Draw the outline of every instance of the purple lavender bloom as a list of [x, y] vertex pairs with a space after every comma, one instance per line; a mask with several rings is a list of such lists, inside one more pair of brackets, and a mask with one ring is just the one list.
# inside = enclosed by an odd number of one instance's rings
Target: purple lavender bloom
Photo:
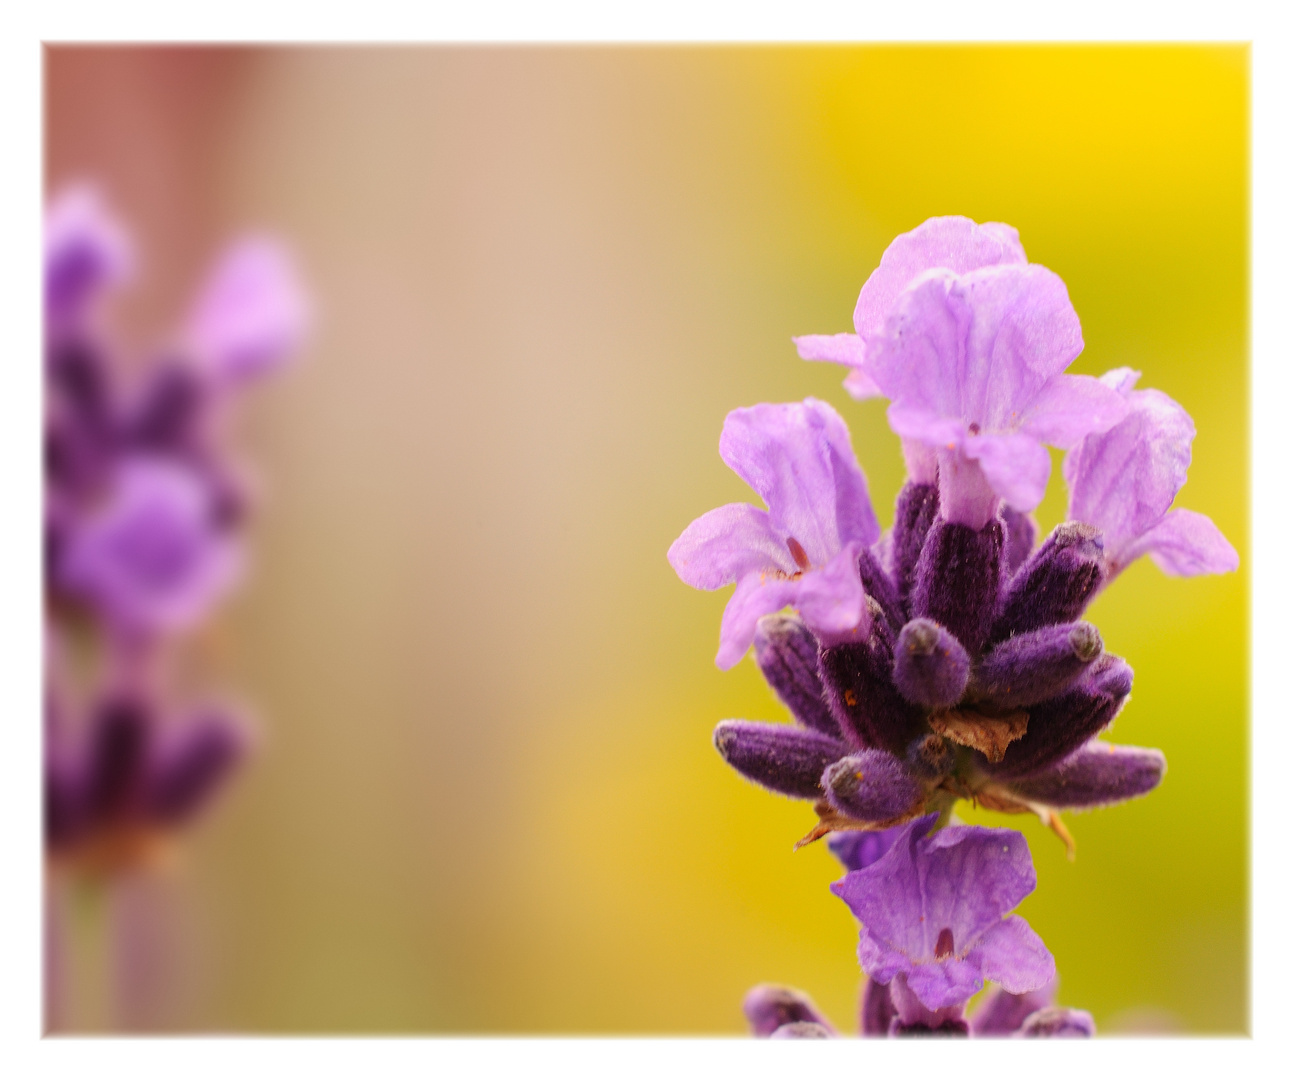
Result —
[[67, 542], [56, 574], [65, 589], [88, 600], [113, 625], [125, 631], [148, 633], [189, 628], [203, 617], [237, 580], [242, 566], [240, 549], [235, 539], [216, 526], [209, 486], [191, 471], [166, 459], [140, 457], [124, 460], [114, 475], [112, 488], [102, 504], [77, 525]]
[[852, 368], [843, 385], [857, 400], [884, 395], [865, 369], [868, 345], [882, 332], [895, 301], [913, 281], [928, 270], [942, 267], [958, 274], [1001, 264], [1023, 264], [1027, 261], [1015, 228], [999, 223], [978, 224], [962, 216], [930, 218], [916, 228], [895, 238], [862, 288], [853, 315], [855, 334], [809, 335], [794, 338], [800, 357], [844, 364]]
[[[959, 1008], [990, 979], [1016, 995], [1042, 988], [1055, 978], [1055, 962], [1041, 941], [1021, 917], [1007, 913], [1035, 888], [1036, 878], [1026, 840], [1016, 831], [956, 825], [926, 836], [935, 819], [932, 814], [909, 823], [885, 855], [870, 866], [851, 872], [831, 887], [862, 923], [858, 955], [864, 972], [877, 983], [889, 984], [902, 1024], [935, 1027], [955, 1018], [941, 1013]], [[931, 1025], [921, 1011], [935, 1014], [936, 1024]]]
[[280, 366], [294, 352], [307, 332], [310, 319], [309, 304], [287, 249], [268, 237], [251, 237], [234, 244], [220, 258], [194, 304], [185, 326], [184, 339], [193, 353], [218, 382], [236, 383], [260, 376]]
[[133, 250], [124, 227], [105, 209], [100, 193], [92, 185], [78, 185], [61, 192], [48, 209], [45, 222], [45, 305], [52, 329], [68, 328], [81, 321], [94, 297], [109, 285], [118, 284], [129, 276], [133, 268]]
[[830, 640], [847, 640], [866, 632], [869, 616], [857, 563], [863, 551], [878, 539], [880, 530], [871, 504], [864, 474], [856, 462], [845, 423], [827, 403], [810, 398], [801, 403], [756, 406], [728, 413], [720, 440], [720, 457], [765, 500], [766, 511], [744, 503], [726, 505], [697, 518], [670, 547], [667, 558], [681, 579], [694, 587], [710, 590], [737, 583], [723, 615], [717, 664], [726, 670], [740, 660], [753, 640], [759, 618], [789, 605], [797, 608], [810, 630]]
[[1186, 479], [1195, 427], [1186, 410], [1158, 390], [1133, 390], [1140, 373], [1124, 367], [1106, 373], [1099, 381], [1125, 398], [1129, 408], [1126, 417], [1110, 429], [1089, 435], [1066, 456], [1062, 470], [1070, 491], [1069, 518], [1099, 527], [1103, 534], [1104, 554], [1108, 568], [1106, 583], [1145, 553], [1168, 575], [1184, 576], [1235, 571], [1239, 555], [1207, 516], [1184, 509], [1168, 510]]
[[[833, 1027], [807, 995], [791, 987], [775, 984], [759, 984], [751, 989], [745, 997], [742, 1007], [753, 1034], [758, 1037], [777, 1037], [787, 1026], [792, 1029], [779, 1037], [829, 1037], [835, 1033]], [[805, 1025], [818, 1030], [803, 1031]]]

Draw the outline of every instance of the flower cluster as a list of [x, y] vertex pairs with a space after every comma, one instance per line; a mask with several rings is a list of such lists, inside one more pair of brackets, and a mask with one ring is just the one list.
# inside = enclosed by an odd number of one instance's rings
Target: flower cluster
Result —
[[[723, 615], [717, 664], [731, 668], [753, 644], [756, 662], [797, 723], [721, 722], [714, 735], [718, 751], [740, 774], [774, 792], [813, 802], [820, 823], [799, 843], [851, 833], [888, 849], [870, 867], [856, 866], [836, 890], [864, 924], [862, 963], [897, 1018], [894, 1030], [967, 1029], [958, 1009], [987, 977], [1015, 995], [1041, 991], [1044, 949], [1023, 923], [1000, 917], [1034, 886], [1027, 848], [1018, 833], [952, 826], [925, 838], [931, 823], [946, 827], [958, 798], [1007, 813], [1035, 812], [1073, 846], [1057, 812], [1117, 803], [1150, 792], [1165, 774], [1162, 752], [1099, 741], [1129, 697], [1133, 671], [1082, 617], [1093, 598], [1142, 553], [1173, 576], [1235, 570], [1238, 555], [1207, 517], [1170, 506], [1185, 480], [1194, 428], [1184, 409], [1159, 391], [1133, 389], [1139, 374], [1124, 367], [1099, 378], [1064, 374], [1083, 346], [1079, 320], [1059, 276], [1026, 260], [1015, 229], [953, 217], [932, 219], [893, 242], [860, 293], [852, 334], [796, 338], [801, 357], [849, 365], [845, 386], [855, 398], [883, 396], [908, 469], [891, 528], [882, 534], [842, 417], [820, 400], [734, 410], [725, 421], [719, 453], [767, 505], [731, 504], [700, 516], [671, 546], [668, 560], [685, 583], [705, 590], [737, 585]], [[1034, 511], [1050, 479], [1048, 445], [1064, 449], [1069, 518], [1038, 543]], [[926, 919], [923, 908], [941, 888], [980, 894], [966, 910]]]
[[[52, 856], [110, 871], [134, 864], [156, 847], [156, 840], [198, 811], [221, 785], [248, 746], [247, 726], [231, 710], [210, 705], [174, 709], [164, 698], [167, 646], [199, 627], [240, 578], [251, 492], [229, 451], [230, 410], [243, 387], [280, 367], [296, 351], [308, 326], [308, 305], [287, 253], [270, 238], [250, 237], [232, 245], [216, 263], [182, 323], [148, 364], [126, 364], [104, 321], [104, 301], [133, 274], [134, 258], [130, 239], [91, 186], [65, 191], [48, 209], [45, 242], [45, 578], [49, 666], [46, 717], [46, 845]], [[97, 656], [88, 706], [75, 707], [71, 684], [79, 670], [68, 655], [87, 646]]]

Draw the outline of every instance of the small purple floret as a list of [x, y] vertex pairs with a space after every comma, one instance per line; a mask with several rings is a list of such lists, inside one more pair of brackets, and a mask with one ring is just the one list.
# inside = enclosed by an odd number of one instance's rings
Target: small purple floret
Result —
[[911, 703], [934, 709], [948, 707], [960, 700], [969, 679], [970, 660], [965, 650], [953, 635], [933, 620], [922, 618], [913, 620], [903, 627], [894, 648], [893, 679], [900, 693]]
[[931, 619], [947, 629], [971, 656], [978, 656], [993, 624], [1002, 583], [1002, 552], [1004, 536], [1000, 520], [993, 520], [980, 529], [940, 519], [931, 527], [916, 568], [916, 582], [911, 599], [912, 616]]
[[827, 767], [821, 777], [821, 784], [830, 803], [840, 812], [857, 821], [879, 823], [888, 822], [914, 811], [922, 793], [902, 763], [885, 751], [872, 749], [841, 758]]
[[762, 617], [757, 623], [754, 644], [755, 658], [765, 678], [781, 700], [800, 723], [823, 734], [839, 738], [839, 728], [827, 704], [818, 670], [818, 642], [797, 616], [776, 614]]
[[[775, 984], [758, 984], [747, 993], [742, 1008], [753, 1034], [757, 1037], [770, 1037], [788, 1025], [812, 1025], [829, 1036], [834, 1033], [830, 1023], [806, 994], [791, 987]], [[819, 1032], [805, 1033], [796, 1031], [780, 1037], [819, 1037]]]
[[909, 823], [888, 852], [871, 866], [852, 872], [831, 886], [862, 924], [858, 957], [866, 974], [875, 981], [888, 985], [898, 976], [926, 1010], [939, 1010], [962, 1005], [990, 979], [1013, 993], [1025, 993], [1046, 986], [1055, 976], [1055, 963], [1043, 943], [1020, 917], [1006, 914], [1033, 890], [1037, 881], [1025, 838], [1013, 830], [956, 825], [926, 836], [936, 817], [931, 814]]
[[1070, 490], [1069, 517], [1093, 524], [1103, 531], [1110, 580], [1142, 554], [1147, 554], [1167, 574], [1179, 576], [1229, 572], [1238, 568], [1238, 554], [1208, 517], [1188, 510], [1168, 510], [1186, 479], [1195, 427], [1187, 412], [1177, 403], [1158, 390], [1133, 390], [1140, 373], [1125, 367], [1104, 374], [1100, 381], [1123, 396], [1130, 409], [1123, 420], [1105, 432], [1089, 435], [1065, 457], [1063, 473]]
[[1094, 740], [1045, 770], [1014, 781], [1010, 785], [1011, 791], [1022, 798], [1057, 809], [1094, 807], [1114, 804], [1144, 795], [1158, 786], [1166, 772], [1166, 760], [1162, 752], [1156, 749], [1115, 745]]
[[991, 699], [996, 705], [1007, 708], [1030, 706], [1061, 694], [1072, 686], [1102, 653], [1103, 645], [1098, 631], [1089, 622], [1051, 625], [1012, 637], [998, 645], [985, 655], [974, 673], [975, 693]]
[[798, 798], [817, 799], [823, 794], [819, 781], [827, 767], [847, 753], [847, 747], [835, 739], [815, 731], [784, 724], [774, 724], [740, 720], [725, 720], [718, 725], [714, 734], [714, 744], [726, 762], [747, 778], [773, 791]]
[[728, 504], [696, 519], [669, 548], [668, 560], [683, 581], [696, 588], [716, 589], [735, 582], [737, 587], [724, 612], [717, 665], [725, 670], [739, 661], [752, 642], [759, 618], [788, 606], [796, 607], [811, 630], [843, 640], [866, 631], [868, 610], [857, 566], [859, 555], [879, 538], [879, 526], [869, 499], [865, 477], [856, 462], [845, 423], [828, 404], [810, 398], [801, 403], [755, 406], [728, 414], [720, 441], [720, 456], [765, 500], [767, 511], [747, 504]]

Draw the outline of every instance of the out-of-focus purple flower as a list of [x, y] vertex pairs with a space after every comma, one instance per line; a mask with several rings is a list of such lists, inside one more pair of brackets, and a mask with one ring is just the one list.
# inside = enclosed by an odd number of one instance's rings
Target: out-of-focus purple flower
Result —
[[202, 618], [236, 581], [242, 565], [240, 548], [234, 538], [218, 527], [209, 485], [187, 468], [166, 459], [140, 457], [124, 460], [115, 472], [111, 489], [102, 503], [82, 521], [67, 540], [57, 572], [61, 585], [89, 601], [114, 626], [133, 633], [186, 629]]
[[1238, 553], [1207, 516], [1184, 509], [1168, 510], [1186, 479], [1195, 427], [1187, 412], [1175, 400], [1156, 390], [1134, 390], [1140, 373], [1124, 367], [1106, 373], [1099, 381], [1125, 398], [1129, 413], [1108, 431], [1092, 433], [1066, 455], [1062, 470], [1070, 491], [1069, 519], [1096, 526], [1102, 531], [1105, 557], [1109, 570], [1106, 583], [1145, 553], [1168, 575], [1183, 576], [1234, 571], [1238, 566]]
[[758, 618], [789, 605], [798, 609], [805, 623], [820, 637], [841, 641], [866, 630], [868, 612], [857, 563], [862, 552], [878, 539], [880, 530], [871, 504], [864, 474], [856, 462], [846, 426], [833, 407], [811, 397], [800, 403], [754, 406], [729, 413], [720, 440], [721, 458], [764, 499], [766, 511], [744, 503], [726, 505], [697, 518], [670, 547], [667, 558], [681, 579], [696, 588], [713, 590], [735, 582], [737, 587], [724, 612], [717, 663], [724, 670], [738, 662], [754, 639]]
[[928, 836], [935, 814], [908, 823], [887, 853], [870, 866], [851, 872], [832, 886], [862, 924], [858, 957], [867, 976], [883, 985], [902, 978], [894, 1002], [904, 1023], [920, 1022], [916, 1017], [903, 1018], [905, 993], [909, 991], [923, 1009], [936, 1012], [960, 1007], [990, 979], [1014, 994], [1041, 989], [1055, 977], [1055, 962], [1037, 935], [1020, 916], [1007, 915], [1037, 884], [1026, 839], [1013, 830], [954, 825]]
[[1016, 229], [1000, 223], [977, 224], [963, 215], [930, 218], [918, 227], [895, 238], [883, 254], [880, 263], [862, 287], [853, 316], [855, 334], [807, 335], [793, 339], [802, 358], [840, 363], [853, 368], [843, 386], [859, 400], [884, 394], [864, 369], [868, 345], [882, 330], [898, 296], [920, 275], [931, 269], [944, 268], [961, 275], [987, 266], [1027, 263]]
[[233, 244], [221, 257], [202, 288], [186, 322], [182, 338], [197, 358], [218, 380], [233, 383], [263, 375], [288, 359], [304, 338], [310, 322], [310, 306], [288, 250], [270, 237], [252, 237]]
[[106, 209], [99, 191], [91, 185], [83, 184], [65, 189], [48, 207], [45, 222], [45, 302], [51, 330], [66, 328], [79, 321], [96, 293], [127, 278], [133, 269], [133, 249], [125, 229]]

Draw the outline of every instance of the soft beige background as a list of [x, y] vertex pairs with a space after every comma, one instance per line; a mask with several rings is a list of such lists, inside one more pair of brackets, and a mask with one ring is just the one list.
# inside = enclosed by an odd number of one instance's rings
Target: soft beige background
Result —
[[[242, 226], [272, 226], [295, 244], [321, 311], [315, 341], [300, 365], [249, 403], [243, 442], [265, 485], [252, 583], [195, 651], [200, 677], [255, 702], [264, 727], [260, 756], [193, 841], [185, 871], [121, 900], [136, 945], [131, 994], [115, 1022], [129, 1027], [266, 1031], [738, 1032], [743, 991], [761, 979], [797, 983], [850, 1028], [858, 980], [855, 924], [825, 887], [840, 874], [822, 845], [791, 856], [812, 811], [753, 789], [724, 767], [708, 742], [718, 719], [784, 717], [748, 661], [727, 674], [712, 665], [724, 595], [693, 593], [674, 578], [663, 552], [693, 516], [750, 494], [716, 456], [723, 414], [739, 405], [820, 395], [845, 413], [883, 521], [890, 520], [902, 464], [879, 403], [851, 403], [835, 368], [798, 362], [790, 335], [846, 330], [858, 289], [890, 238], [931, 215], [956, 212], [1017, 225], [1030, 256], [1064, 276], [1085, 328], [1084, 373], [1130, 363], [1192, 411], [1200, 432], [1182, 505], [1210, 514], [1247, 557], [1247, 52], [1241, 48], [1074, 48], [47, 50], [49, 184], [93, 174], [138, 231], [145, 273], [119, 315], [140, 341], [165, 327], [218, 242]], [[1177, 582], [1139, 564], [1093, 610], [1107, 644], [1136, 667], [1135, 693], [1114, 737], [1166, 750], [1170, 774], [1150, 800], [1072, 819], [1080, 857], [1070, 866], [1049, 834], [1021, 821], [1037, 859], [1040, 887], [1022, 909], [1058, 957], [1065, 1002], [1091, 1009], [1104, 1029], [1240, 1030], [1246, 1023], [1246, 575]], [[1059, 470], [1042, 522], [1063, 516]]]

